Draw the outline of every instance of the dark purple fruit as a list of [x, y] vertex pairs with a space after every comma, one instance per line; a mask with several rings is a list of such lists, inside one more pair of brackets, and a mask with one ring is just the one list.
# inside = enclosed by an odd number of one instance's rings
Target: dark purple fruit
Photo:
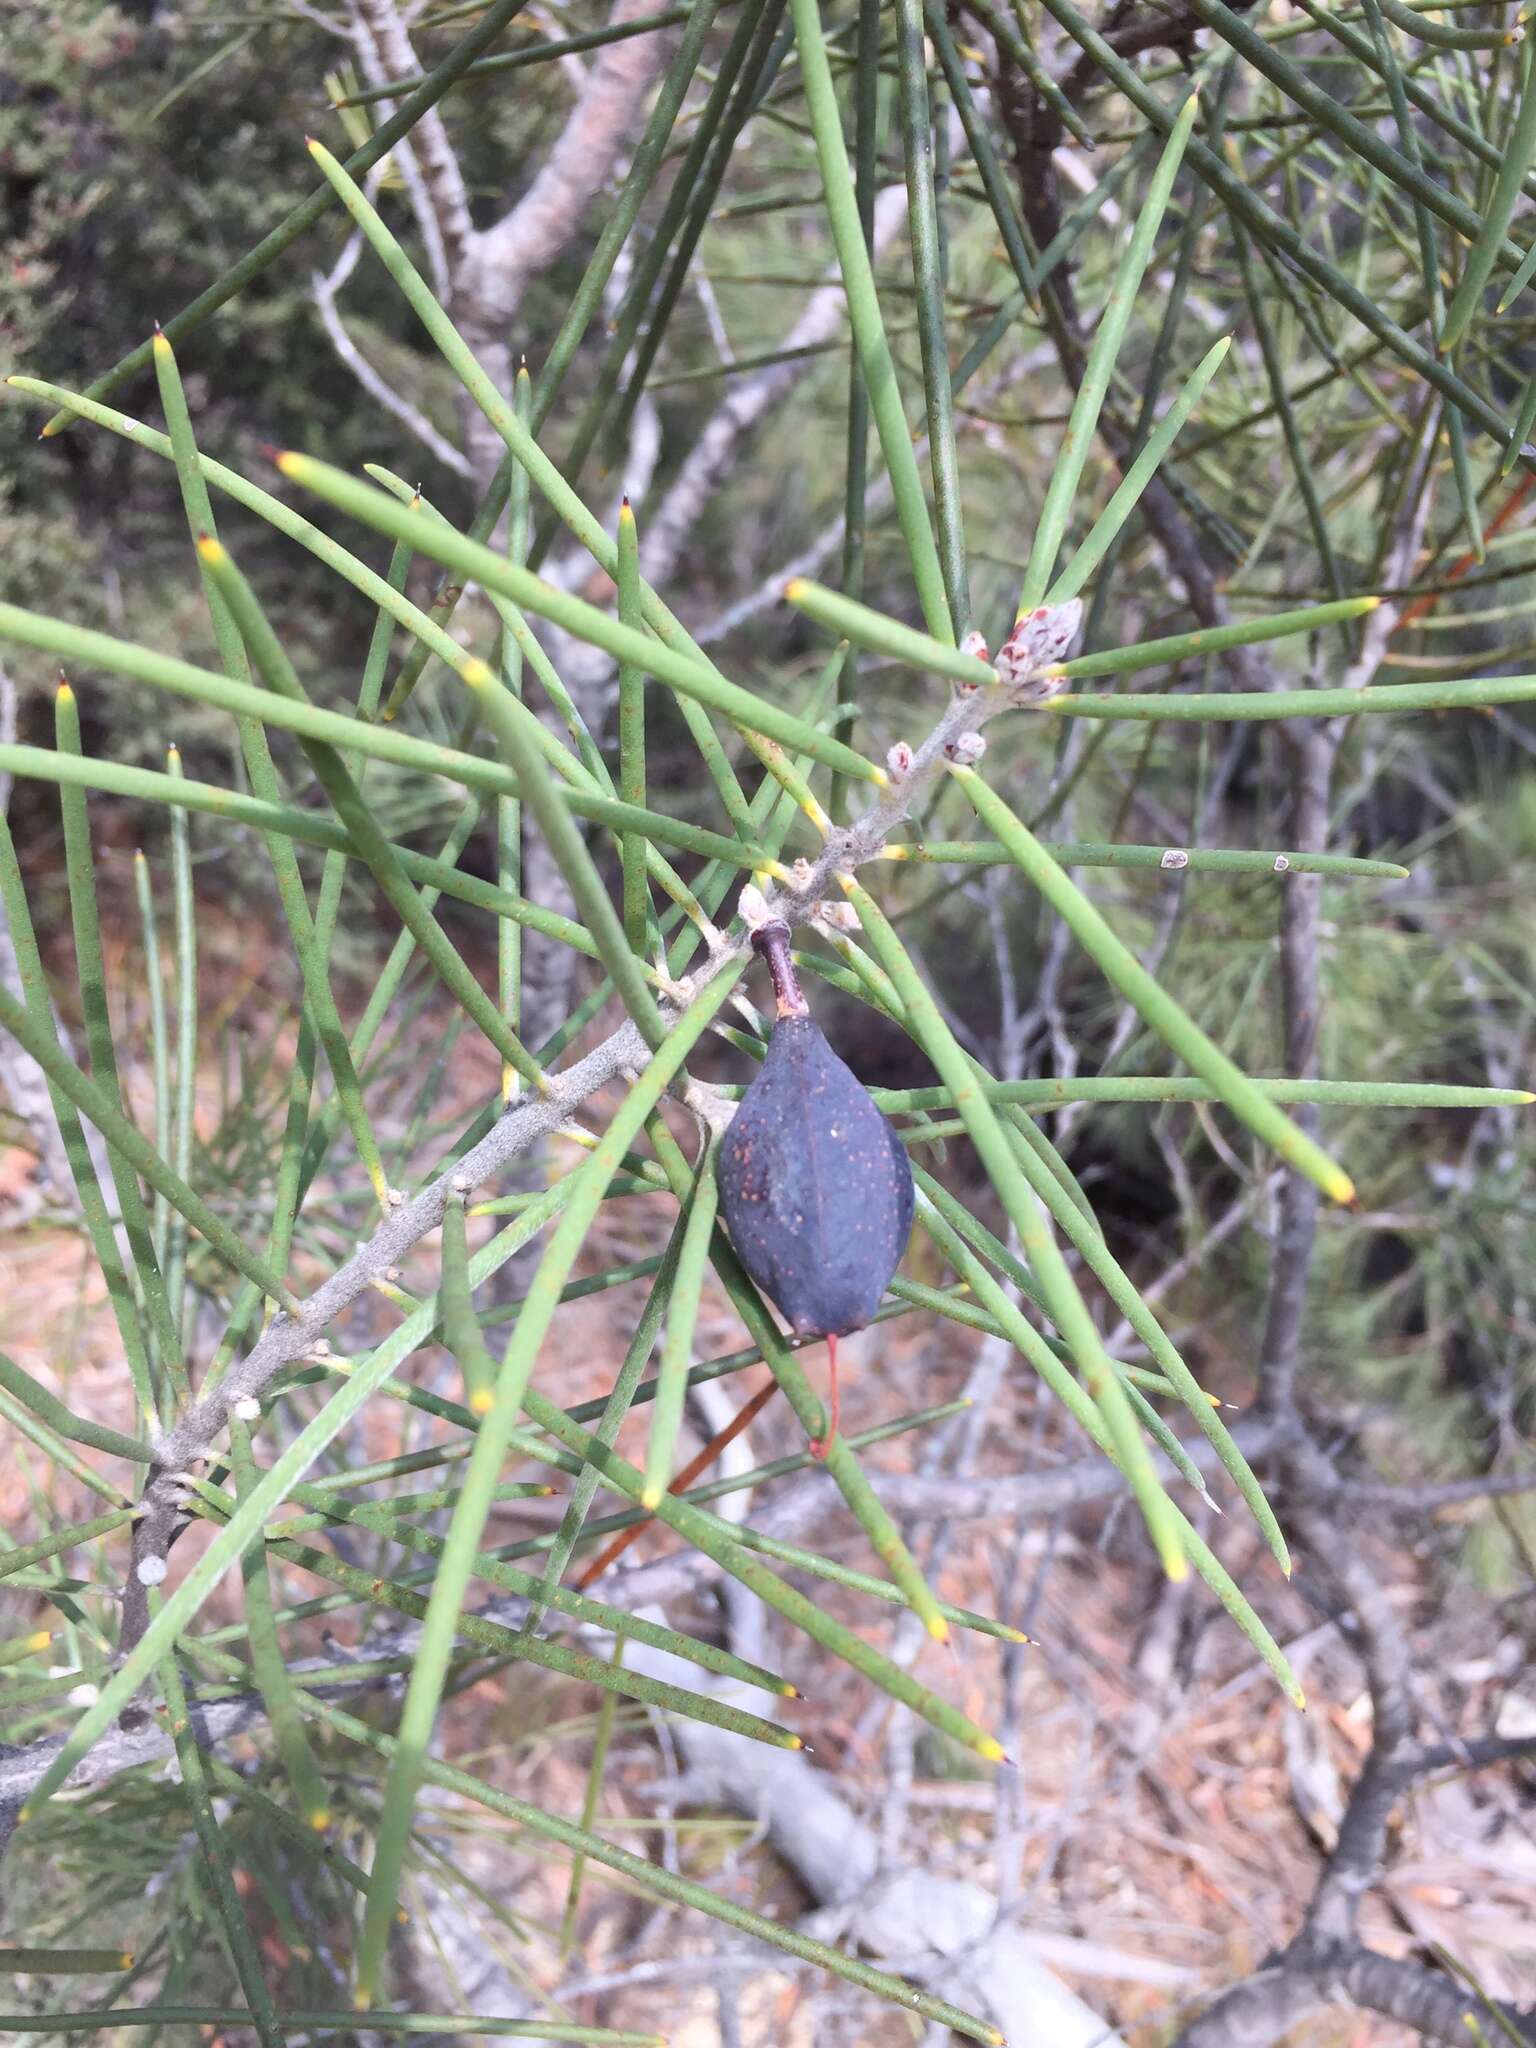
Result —
[[[763, 1067], [744, 1095], [721, 1146], [719, 1165], [720, 1208], [735, 1248], [750, 1277], [778, 1307], [797, 1336], [837, 1338], [869, 1323], [903, 1254], [914, 1215], [914, 1185], [907, 1154], [893, 1127], [810, 1017], [789, 960], [787, 926], [772, 923], [753, 936], [769, 963], [779, 998], [777, 1019]], [[835, 1354], [832, 1349], [834, 1414], [828, 1431], [835, 1430]]]

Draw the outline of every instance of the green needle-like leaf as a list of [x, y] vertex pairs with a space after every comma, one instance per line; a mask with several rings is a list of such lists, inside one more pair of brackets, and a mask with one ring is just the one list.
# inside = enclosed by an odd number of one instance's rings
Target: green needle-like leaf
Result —
[[[314, 771], [381, 890], [446, 987], [506, 1059], [536, 1087], [544, 1086], [542, 1072], [504, 1021], [494, 1001], [480, 985], [410, 881], [336, 749], [319, 740], [302, 740]], [[247, 583], [221, 544], [205, 537], [198, 545], [201, 558], [229, 606], [257, 668], [273, 692], [300, 704], [306, 701], [302, 685]]]
[[0, 1551], [0, 1578], [10, 1577], [31, 1566], [109, 1533], [133, 1520], [137, 1511], [125, 1505], [121, 1509], [58, 1530], [30, 1544]]
[[1206, 693], [1188, 696], [1064, 696], [1047, 701], [1046, 711], [1072, 717], [1121, 718], [1146, 721], [1219, 722], [1279, 719], [1301, 716], [1348, 717], [1365, 714], [1438, 712], [1536, 700], [1536, 676], [1508, 676], [1413, 684], [1382, 684], [1360, 689], [1308, 689], [1254, 693]]
[[[1448, 307], [1438, 344], [1447, 354], [1461, 342], [1479, 306], [1483, 291], [1503, 249], [1505, 234], [1536, 151], [1536, 73], [1533, 69], [1533, 46], [1528, 40], [1522, 53], [1520, 99], [1513, 127], [1505, 142], [1491, 199], [1477, 236], [1465, 259], [1462, 274]], [[1395, 0], [1378, 0], [1391, 19], [1395, 17]]]
[[[616, 1693], [605, 1693], [601, 1702], [583, 1801], [580, 1827], [590, 1833], [596, 1820], [616, 1714]], [[585, 1859], [581, 1854], [573, 1856], [566, 1901], [561, 1923], [559, 1948], [562, 1958], [568, 1958], [575, 1944]], [[613, 1662], [616, 1668], [622, 1663], [625, 1638], [620, 1634], [614, 1641]]]
[[[619, 793], [626, 802], [643, 808], [646, 798], [645, 675], [634, 663], [622, 662], [618, 671]], [[636, 834], [627, 834], [622, 841], [623, 905], [624, 930], [631, 950], [642, 957], [646, 951], [650, 905], [646, 883], [643, 840]], [[641, 624], [637, 531], [634, 515], [626, 497], [621, 508], [618, 541], [618, 614], [621, 622], [637, 631]]]
[[[669, 1492], [648, 1512], [683, 1536], [811, 1638], [862, 1673], [889, 1696], [910, 1707], [933, 1726], [988, 1762], [1003, 1761], [1001, 1745], [964, 1715], [788, 1584], [760, 1564], [735, 1539], [734, 1528]], [[606, 1484], [640, 1506], [645, 1488], [643, 1474], [578, 1426], [536, 1390], [528, 1388], [523, 1403], [530, 1418], [574, 1454], [597, 1467]]]
[[23, 1005], [0, 985], [0, 1028], [9, 1032], [37, 1062], [51, 1083], [93, 1124], [130, 1169], [142, 1175], [151, 1188], [164, 1193], [173, 1211], [183, 1215], [225, 1263], [260, 1287], [263, 1293], [288, 1308], [295, 1306], [282, 1279], [244, 1246], [243, 1242], [165, 1162], [107, 1094], [67, 1058], [50, 1032], [40, 1029]]
[[930, 108], [922, 0], [896, 0], [896, 42], [912, 259], [929, 437], [929, 452], [940, 557], [952, 631], [958, 640], [970, 629], [970, 603], [965, 560], [964, 528], [945, 314], [945, 264], [935, 182], [933, 112]]
[[[154, 1087], [155, 1147], [165, 1157], [171, 1153], [171, 1104], [170, 1049], [156, 912], [149, 864], [141, 850], [135, 850], [134, 876], [145, 954], [145, 979], [150, 1008], [150, 1042]], [[152, 1208], [153, 1236], [157, 1258], [164, 1264], [169, 1230], [169, 1209], [164, 1196], [156, 1193]]]
[[0, 1386], [32, 1411], [63, 1438], [136, 1463], [151, 1463], [154, 1455], [151, 1446], [139, 1438], [130, 1437], [88, 1417], [76, 1416], [62, 1401], [4, 1353], [0, 1351]]
[[[948, 1628], [935, 1597], [902, 1534], [875, 1491], [856, 1456], [839, 1434], [831, 1437], [823, 1463], [877, 1555], [931, 1636], [940, 1641], [948, 1640]], [[829, 1420], [795, 1352], [789, 1347], [724, 1234], [717, 1229], [712, 1254], [715, 1269], [732, 1302], [810, 1439], [826, 1440]], [[651, 1141], [680, 1202], [686, 1199], [692, 1183], [692, 1171], [666, 1125], [657, 1117], [650, 1126]]]
[[483, 1416], [491, 1408], [496, 1369], [473, 1309], [469, 1279], [469, 1261], [464, 1200], [460, 1194], [452, 1193], [446, 1205], [442, 1228], [441, 1317], [444, 1342], [457, 1359], [464, 1379], [465, 1403], [472, 1414]]
[[1045, 593], [1044, 602], [1052, 606], [1063, 604], [1079, 592], [1106, 555], [1188, 417], [1230, 349], [1231, 337], [1226, 335], [1209, 349], [1143, 445], [1107, 505], [1067, 564]]
[[653, 1509], [667, 1488], [686, 1396], [694, 1330], [709, 1259], [719, 1191], [712, 1148], [701, 1159], [684, 1226], [658, 1369], [646, 1454], [642, 1505]]
[[133, 1954], [114, 1949], [76, 1949], [0, 1946], [0, 1974], [56, 1975], [63, 1974], [96, 1974], [131, 1968], [134, 1960]]
[[1080, 1366], [1143, 1513], [1165, 1569], [1175, 1580], [1184, 1574], [1183, 1550], [1173, 1524], [1174, 1510], [1155, 1473], [1148, 1449], [1122, 1384], [1000, 1119], [975, 1083], [970, 1064], [884, 914], [855, 880], [845, 875], [839, 878], [875, 953], [906, 1008], [909, 1025], [946, 1082], [992, 1182], [1018, 1234], [1025, 1259], [1038, 1284], [1046, 1309]]
[[[983, 1306], [1037, 1370], [1089, 1437], [1109, 1456], [1114, 1452], [1100, 1411], [1019, 1310], [1006, 1291], [932, 1206], [919, 1206], [919, 1220], [955, 1270], [968, 1283]], [[1305, 1704], [1302, 1691], [1282, 1651], [1222, 1565], [1172, 1502], [1168, 1503], [1186, 1555], [1298, 1707]]]
[[1105, 302], [1083, 372], [1064, 439], [1051, 470], [1017, 607], [1020, 618], [1042, 602], [1062, 543], [1101, 412], [1135, 301], [1198, 109], [1197, 97], [1191, 92], [1179, 114], [1138, 211], [1131, 239]]
[[591, 1157], [582, 1167], [543, 1256], [499, 1372], [491, 1409], [481, 1424], [436, 1578], [401, 1717], [399, 1751], [385, 1796], [357, 1965], [357, 1998], [368, 2006], [376, 1997], [417, 1794], [468, 1582], [495, 1486], [538, 1349], [558, 1304], [558, 1296], [612, 1177], [655, 1104], [741, 973], [738, 961], [719, 971], [688, 1006], [627, 1096]]
[[[1070, 842], [1041, 842], [1061, 866], [1153, 870], [1171, 874], [1192, 873], [1258, 874], [1279, 877], [1289, 873], [1314, 873], [1338, 877], [1402, 880], [1411, 871], [1397, 863], [1337, 855], [1314, 854], [1291, 850], [1256, 850]], [[925, 841], [913, 844], [887, 843], [879, 858], [925, 864], [969, 866], [1007, 865], [1012, 858], [999, 840], [976, 839], [956, 841]]]
[[[387, 1179], [330, 984], [325, 957], [291, 843], [276, 833], [266, 839], [280, 901], [298, 959], [314, 1027], [334, 1077], [342, 1110], [381, 1209], [387, 1205]], [[186, 1157], [179, 1148], [172, 1161], [185, 1178], [190, 1171], [191, 1091], [195, 1078], [195, 1037], [183, 1044], [184, 1029], [195, 1030], [196, 951], [186, 819], [177, 810], [172, 817], [177, 935], [178, 1040], [177, 1135], [185, 1131]], [[219, 539], [183, 387], [172, 346], [162, 333], [154, 341], [155, 367], [184, 507], [194, 541]], [[232, 682], [248, 682], [250, 673], [240, 632], [201, 545], [197, 555], [222, 663]], [[241, 748], [256, 799], [276, 805], [282, 796], [264, 731], [255, 720], [240, 721]], [[170, 1274], [172, 1304], [179, 1303], [180, 1267]]]
[[684, 695], [720, 711], [736, 723], [776, 739], [862, 780], [884, 782], [884, 772], [807, 722], [731, 682], [690, 655], [638, 633], [609, 614], [544, 582], [444, 524], [314, 458], [289, 452], [279, 456], [278, 466], [291, 480], [391, 537], [410, 540], [420, 554], [432, 557], [617, 658], [631, 660]]
[[[474, 1559], [473, 1577], [514, 1593], [532, 1597], [537, 1592], [548, 1604], [582, 1624], [623, 1634], [732, 1680], [785, 1697], [797, 1697], [795, 1688], [779, 1675], [726, 1650], [560, 1586], [549, 1589], [495, 1555], [481, 1551]], [[273, 1525], [268, 1536], [284, 1556], [318, 1571], [317, 1553], [294, 1544], [291, 1536], [331, 1524], [347, 1524], [379, 1532], [413, 1553], [440, 1558], [445, 1540], [413, 1525], [398, 1510], [407, 1504], [396, 1498], [388, 1508], [345, 1503], [331, 1490], [299, 1485], [291, 1491], [294, 1502], [317, 1509], [316, 1514]], [[541, 1643], [529, 1651], [527, 1634], [462, 1616], [463, 1630], [480, 1643], [537, 1659], [551, 1646]], [[396, 1583], [375, 1593], [369, 1579], [367, 1597], [388, 1598], [402, 1612], [421, 1613], [426, 1606]], [[223, 1513], [229, 1513], [234, 1502], [221, 1490], [201, 1482], [199, 1492]], [[633, 1678], [627, 1677], [616, 1688], [630, 1697], [639, 1697]], [[336, 1581], [363, 1587], [366, 1574]], [[456, 1507], [458, 1491], [440, 1497]], [[330, 1573], [334, 1561], [325, 1560], [325, 1572]], [[772, 1739], [785, 1740], [781, 1730]]]
[[[308, 1827], [319, 1834], [330, 1828], [329, 1800], [300, 1711], [277, 1630], [265, 1545], [258, 1537], [241, 1563], [252, 1669], [261, 1692], [288, 1781], [289, 1793]], [[238, 1489], [246, 1494], [258, 1481], [248, 1422], [237, 1415], [230, 1422], [231, 1460]]]
[[[684, 1905], [859, 1986], [993, 2048], [1005, 2048], [998, 2030], [940, 1999], [919, 1992], [906, 1981], [746, 1908], [710, 1888], [680, 1877], [575, 1825], [504, 1793], [468, 1773], [429, 1758], [422, 1765], [423, 1781], [465, 1798], [516, 1823], [538, 1839], [555, 1842], [637, 1883], [643, 1891]], [[314, 1712], [350, 1739], [398, 1762], [399, 1742], [317, 1696], [313, 1696]]]
[[535, 819], [561, 869], [615, 987], [649, 1047], [654, 1050], [666, 1035], [666, 1026], [640, 962], [628, 942], [624, 928], [588, 850], [545, 765], [527, 735], [514, 698], [486, 668], [468, 679], [498, 748], [517, 777], [526, 811]]
[[908, 556], [913, 584], [930, 634], [947, 645], [955, 639], [940, 563], [862, 227], [817, 0], [791, 0], [808, 116], [816, 143], [827, 217], [848, 299], [850, 322]]
[[[539, 2018], [518, 2020], [475, 2014], [398, 2013], [385, 2011], [369, 2015], [368, 2032], [389, 2036], [457, 2034], [502, 2039], [531, 2039], [586, 2045], [590, 2048], [666, 2048], [664, 2036]], [[257, 2016], [251, 2009], [157, 2002], [142, 2006], [72, 2011], [64, 2031], [105, 2032], [126, 2028], [183, 2026], [222, 2031], [255, 2025]], [[284, 2009], [282, 2025], [292, 2031], [357, 2033], [360, 2025], [356, 2011]], [[59, 2015], [0, 2014], [0, 2024], [20, 2034], [61, 2031]], [[988, 2032], [971, 2037], [989, 2041], [998, 2037]]]
[[[183, 1790], [217, 1905], [218, 1915], [261, 2048], [285, 2048], [285, 2037], [267, 1983], [262, 1958], [241, 1900], [228, 1853], [211, 1798], [202, 1752], [191, 1730], [187, 1698], [173, 1652], [160, 1663], [159, 1676]], [[157, 1591], [150, 1589], [150, 1605], [152, 1616], [161, 1605]]]
[[[109, 1004], [91, 833], [83, 789], [65, 785], [60, 787], [66, 874], [86, 1043], [93, 1080], [103, 1099], [114, 1105], [119, 1123], [126, 1126]], [[113, 1179], [123, 1228], [144, 1299], [152, 1337], [163, 1371], [169, 1375], [169, 1387], [162, 1390], [161, 1413], [168, 1416], [171, 1394], [184, 1401], [188, 1384], [173, 1304], [155, 1252], [149, 1215], [130, 1161], [109, 1139]], [[58, 751], [78, 757], [83, 753], [78, 703], [70, 685], [61, 679], [54, 702]], [[171, 1238], [173, 1259], [179, 1218], [173, 1218]]]
[[[971, 768], [957, 767], [951, 771], [984, 825], [1012, 850], [1017, 863], [1109, 979], [1164, 1041], [1219, 1093], [1223, 1101], [1258, 1137], [1335, 1201], [1348, 1204], [1355, 1199], [1350, 1176], [1271, 1102], [1180, 1008], [1109, 927], [1107, 922], [996, 793]], [[964, 1107], [957, 1090], [956, 1107]]]

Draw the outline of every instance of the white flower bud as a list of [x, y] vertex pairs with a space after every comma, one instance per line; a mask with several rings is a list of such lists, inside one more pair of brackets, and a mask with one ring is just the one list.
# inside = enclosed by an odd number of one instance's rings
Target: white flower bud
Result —
[[769, 921], [770, 915], [766, 900], [761, 891], [755, 884], [749, 883], [743, 886], [738, 899], [738, 910], [749, 932], [756, 930]]
[[959, 734], [944, 747], [946, 758], [958, 766], [972, 767], [983, 757], [986, 750], [986, 740], [981, 733], [972, 731]]
[[887, 755], [887, 766], [892, 776], [901, 781], [911, 774], [914, 762], [914, 753], [910, 744], [904, 740], [898, 740], [889, 749]]

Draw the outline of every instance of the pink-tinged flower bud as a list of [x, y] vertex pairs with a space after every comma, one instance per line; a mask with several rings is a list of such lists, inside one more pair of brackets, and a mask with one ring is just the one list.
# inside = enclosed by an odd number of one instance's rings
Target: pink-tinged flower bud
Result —
[[903, 740], [898, 740], [889, 748], [886, 759], [888, 768], [893, 778], [901, 781], [911, 774], [914, 762], [914, 753], [910, 744]]
[[987, 742], [980, 732], [963, 732], [947, 743], [944, 750], [947, 759], [959, 766], [972, 767], [985, 755]]
[[995, 668], [1002, 682], [1015, 687], [1029, 681], [1039, 670], [1068, 658], [1080, 637], [1083, 612], [1081, 600], [1075, 598], [1060, 606], [1038, 606], [1019, 617], [996, 659]]
[[987, 644], [985, 638], [980, 632], [973, 630], [965, 635], [960, 644], [960, 653], [983, 660], [988, 658]]
[[833, 930], [851, 933], [859, 932], [863, 928], [856, 907], [846, 900], [823, 900], [816, 906], [817, 920]]

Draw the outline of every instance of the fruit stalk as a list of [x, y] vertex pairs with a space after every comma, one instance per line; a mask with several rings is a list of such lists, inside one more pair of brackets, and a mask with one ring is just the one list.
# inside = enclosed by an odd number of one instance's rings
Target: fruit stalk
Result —
[[791, 934], [789, 924], [781, 919], [772, 919], [750, 931], [751, 944], [766, 962], [775, 989], [777, 1018], [802, 1017], [809, 1015], [809, 1009], [800, 986], [791, 951]]

